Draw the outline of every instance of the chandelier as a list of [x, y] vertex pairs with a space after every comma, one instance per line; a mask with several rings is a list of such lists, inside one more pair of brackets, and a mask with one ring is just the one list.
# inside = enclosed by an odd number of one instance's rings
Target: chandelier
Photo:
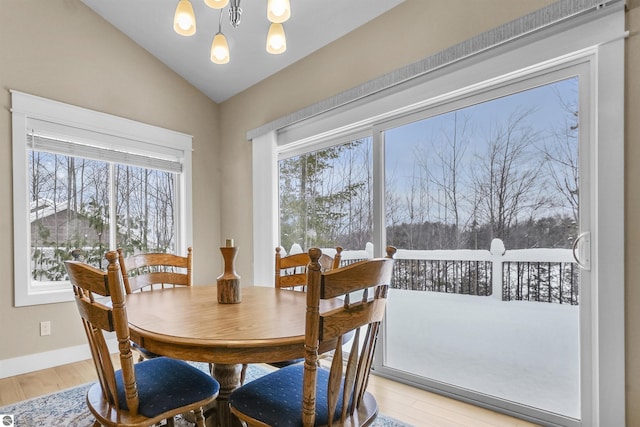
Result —
[[[291, 14], [289, 0], [268, 0], [267, 7], [267, 17], [270, 22], [266, 43], [266, 52], [273, 54], [279, 54], [286, 51], [286, 40], [283, 23], [289, 19]], [[235, 28], [239, 27], [242, 11], [239, 0], [204, 0], [205, 5], [220, 10], [219, 25], [218, 32], [214, 35], [211, 48], [211, 61], [217, 64], [224, 64], [229, 62], [230, 56], [227, 40], [221, 30], [223, 9], [229, 4], [229, 15], [231, 25]], [[190, 36], [196, 33], [196, 21], [192, 5], [189, 0], [179, 0], [174, 17], [174, 29], [176, 33], [185, 36]]]

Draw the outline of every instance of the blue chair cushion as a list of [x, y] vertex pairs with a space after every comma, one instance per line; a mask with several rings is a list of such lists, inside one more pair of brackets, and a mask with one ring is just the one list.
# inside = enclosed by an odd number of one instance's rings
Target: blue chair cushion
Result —
[[[241, 412], [253, 418], [275, 427], [302, 427], [302, 399], [304, 364], [296, 364], [278, 370], [248, 383], [234, 391], [230, 396], [229, 401], [232, 406]], [[328, 425], [328, 418], [327, 387], [329, 375], [329, 370], [318, 368], [317, 380], [316, 409], [316, 425]], [[335, 419], [339, 418], [342, 408], [342, 393], [341, 391]]]
[[[218, 393], [219, 389], [219, 383], [209, 375], [182, 361], [163, 357], [159, 357], [138, 363], [134, 365], [139, 398], [138, 414], [151, 418], [168, 411], [203, 400]], [[119, 406], [128, 410], [125, 395], [122, 377], [122, 373], [119, 369], [116, 373], [116, 381]]]

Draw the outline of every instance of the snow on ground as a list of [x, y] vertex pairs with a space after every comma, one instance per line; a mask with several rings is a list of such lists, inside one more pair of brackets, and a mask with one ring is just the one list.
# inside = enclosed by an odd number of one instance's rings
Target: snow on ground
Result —
[[579, 306], [521, 301], [504, 302], [494, 298], [418, 291], [390, 290], [387, 315], [387, 359], [384, 365], [431, 379], [574, 418], [580, 418], [579, 370]]

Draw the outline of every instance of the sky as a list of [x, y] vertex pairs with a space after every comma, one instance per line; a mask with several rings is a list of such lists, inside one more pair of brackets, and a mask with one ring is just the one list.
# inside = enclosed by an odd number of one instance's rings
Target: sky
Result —
[[[385, 156], [387, 185], [393, 182], [394, 187], [388, 187], [387, 191], [392, 191], [398, 194], [408, 191], [410, 181], [415, 174], [416, 168], [426, 163], [429, 167], [429, 172], [437, 180], [442, 180], [442, 162], [438, 155], [446, 156], [455, 131], [464, 151], [461, 161], [460, 178], [462, 185], [471, 181], [473, 172], [482, 162], [488, 147], [487, 141], [494, 141], [496, 132], [510, 123], [510, 116], [517, 112], [525, 114], [521, 128], [521, 135], [526, 130], [531, 132], [531, 142], [527, 144], [527, 161], [541, 172], [547, 170], [539, 164], [543, 162], [542, 147], [546, 144], [558, 144], [553, 132], [559, 129], [566, 129], [571, 118], [563, 104], [574, 106], [578, 104], [578, 78], [571, 78], [467, 107], [462, 109], [417, 121], [385, 131]], [[552, 186], [547, 186], [547, 191], [553, 191]], [[553, 208], [560, 211], [564, 208]]]

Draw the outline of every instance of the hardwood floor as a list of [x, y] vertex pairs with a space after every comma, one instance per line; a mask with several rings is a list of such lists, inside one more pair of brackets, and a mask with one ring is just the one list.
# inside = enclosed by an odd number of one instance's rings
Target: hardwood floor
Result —
[[[417, 427], [427, 426], [434, 427], [531, 427], [536, 425], [517, 419], [409, 386], [372, 375], [369, 384], [369, 389], [376, 398], [382, 413]], [[84, 361], [11, 377], [0, 379], [0, 406], [2, 406], [65, 389], [96, 380], [95, 371], [91, 360]], [[115, 357], [114, 362], [119, 362]]]
[[433, 427], [532, 427], [537, 425], [535, 424], [482, 408], [377, 376], [371, 374], [369, 382], [368, 390], [375, 396], [380, 408], [380, 412], [418, 427], [426, 426]]

